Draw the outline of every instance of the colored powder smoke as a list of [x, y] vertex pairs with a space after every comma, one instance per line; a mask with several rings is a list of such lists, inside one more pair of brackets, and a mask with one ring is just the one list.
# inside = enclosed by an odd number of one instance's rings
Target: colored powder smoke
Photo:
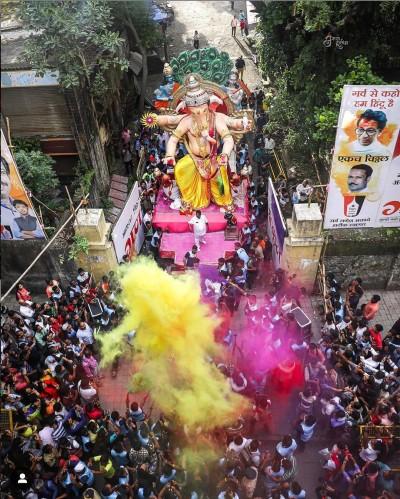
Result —
[[211, 357], [222, 357], [223, 353], [214, 341], [214, 330], [218, 325], [218, 320], [211, 315], [206, 305], [200, 303], [201, 292], [200, 283], [197, 275], [191, 273], [175, 277], [161, 270], [154, 261], [144, 258], [138, 258], [135, 262], [125, 268], [121, 279], [122, 291], [120, 298], [127, 312], [121, 324], [109, 334], [103, 335], [101, 339], [103, 364], [107, 365], [118, 355], [126, 353], [126, 335], [129, 331], [136, 330], [135, 346], [134, 363], [140, 364], [140, 371], [133, 376], [133, 390], [148, 391], [155, 404], [166, 416], [175, 417], [190, 429], [200, 427], [207, 430], [230, 423], [236, 419], [246, 405], [246, 399], [232, 392], [226, 379], [211, 361]]

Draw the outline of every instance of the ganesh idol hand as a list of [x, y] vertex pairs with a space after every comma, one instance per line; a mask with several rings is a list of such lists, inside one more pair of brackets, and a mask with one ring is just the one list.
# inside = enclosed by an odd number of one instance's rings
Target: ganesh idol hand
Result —
[[176, 163], [175, 158], [176, 157], [170, 156], [165, 156], [162, 160], [163, 163], [168, 166], [175, 166]]
[[251, 121], [250, 122], [247, 116], [244, 116], [242, 119], [242, 121], [243, 129], [247, 131], [251, 130], [252, 126]]
[[221, 153], [219, 160], [219, 164], [225, 166], [228, 164], [228, 155], [224, 153], [222, 155]]

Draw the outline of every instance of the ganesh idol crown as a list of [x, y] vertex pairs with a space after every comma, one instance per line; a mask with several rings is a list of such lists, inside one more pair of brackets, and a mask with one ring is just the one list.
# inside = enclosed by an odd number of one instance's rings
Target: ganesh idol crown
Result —
[[[182, 209], [191, 211], [208, 207], [211, 202], [225, 208], [232, 207], [233, 203], [230, 180], [234, 172], [230, 171], [228, 160], [236, 141], [240, 140], [244, 133], [251, 130], [254, 122], [251, 110], [237, 110], [226, 92], [216, 83], [203, 79], [198, 73], [192, 73], [185, 76], [182, 84], [173, 92], [168, 107], [160, 107], [160, 114], [148, 113], [142, 117], [142, 124], [149, 128], [157, 126], [171, 133], [166, 148], [166, 153], [163, 162], [174, 167], [175, 180], [180, 192]], [[179, 141], [183, 142], [188, 153], [176, 163], [175, 156]]]

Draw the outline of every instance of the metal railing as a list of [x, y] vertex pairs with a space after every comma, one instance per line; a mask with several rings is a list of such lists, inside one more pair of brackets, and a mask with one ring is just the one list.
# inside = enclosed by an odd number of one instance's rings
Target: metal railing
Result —
[[13, 428], [13, 415], [12, 410], [4, 409], [0, 409], [0, 430], [1, 432], [14, 429]]
[[275, 160], [275, 164], [272, 163], [274, 162], [270, 162], [269, 165], [270, 170], [273, 181], [275, 182], [278, 177], [283, 176], [287, 181], [287, 176], [285, 168], [283, 167], [283, 163], [281, 159], [275, 149], [274, 148], [273, 153]]

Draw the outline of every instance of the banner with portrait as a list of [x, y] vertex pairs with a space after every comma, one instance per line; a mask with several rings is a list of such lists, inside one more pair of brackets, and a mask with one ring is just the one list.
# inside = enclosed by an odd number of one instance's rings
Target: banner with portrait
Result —
[[286, 235], [286, 226], [282, 215], [281, 210], [274, 186], [270, 177], [268, 178], [268, 217], [267, 230], [268, 236], [272, 249], [272, 259], [274, 264], [274, 268], [277, 269], [281, 267], [281, 258], [283, 251], [284, 243], [284, 239]]
[[400, 141], [399, 137], [400, 117], [400, 85], [344, 85], [330, 178], [324, 224], [325, 229], [343, 228], [392, 227], [400, 226], [400, 173], [399, 169]]
[[31, 201], [24, 186], [16, 165], [2, 130], [1, 133], [1, 236], [1, 240], [18, 240], [45, 239], [46, 237], [32, 205]]
[[122, 262], [125, 255], [130, 259], [134, 256], [139, 253], [144, 240], [144, 234], [142, 220], [142, 213], [140, 201], [140, 196], [138, 182], [135, 182], [124, 207], [113, 229], [111, 234], [118, 262]]

